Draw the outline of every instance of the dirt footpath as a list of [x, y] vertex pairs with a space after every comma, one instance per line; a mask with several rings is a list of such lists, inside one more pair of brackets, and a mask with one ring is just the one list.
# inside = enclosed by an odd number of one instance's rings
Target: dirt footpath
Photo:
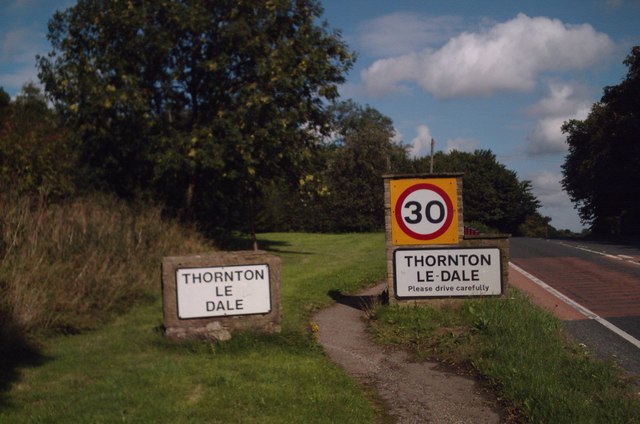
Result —
[[500, 423], [500, 414], [495, 408], [497, 401], [479, 387], [473, 379], [443, 370], [437, 362], [413, 362], [406, 352], [382, 347], [373, 343], [366, 329], [362, 304], [381, 293], [386, 287], [386, 282], [354, 296], [340, 298], [336, 304], [316, 314], [314, 319], [319, 328], [319, 341], [330, 358], [363, 384], [374, 388], [385, 403], [388, 411], [396, 423]]

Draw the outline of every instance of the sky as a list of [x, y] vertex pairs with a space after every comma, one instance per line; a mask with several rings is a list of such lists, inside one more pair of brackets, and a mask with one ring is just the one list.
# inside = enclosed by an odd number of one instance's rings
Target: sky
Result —
[[[534, 193], [542, 204], [541, 213], [552, 218], [551, 224], [557, 228], [580, 231], [583, 227], [571, 202], [561, 187], [561, 167], [567, 152], [566, 138], [559, 129], [565, 120], [586, 118], [593, 103], [601, 99], [603, 87], [618, 84], [626, 77], [627, 68], [622, 63], [633, 45], [640, 45], [640, 0], [543, 0], [527, 1], [505, 0], [321, 0], [329, 28], [337, 30], [358, 58], [340, 91], [342, 98], [373, 107], [393, 120], [397, 142], [407, 146], [412, 157], [429, 156], [430, 140], [435, 138], [437, 151], [490, 149], [498, 161], [517, 173], [519, 179], [531, 181]], [[51, 49], [46, 37], [48, 21], [54, 12], [75, 4], [75, 0], [0, 0], [0, 85], [14, 97], [26, 81], [38, 82], [35, 55], [45, 55]]]

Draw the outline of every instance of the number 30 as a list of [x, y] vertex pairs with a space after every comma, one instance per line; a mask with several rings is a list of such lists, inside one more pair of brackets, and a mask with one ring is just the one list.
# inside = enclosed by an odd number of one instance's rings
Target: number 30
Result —
[[[426, 205], [424, 217], [430, 224], [437, 224], [441, 222], [445, 219], [445, 206], [440, 202], [436, 200], [431, 200]], [[416, 201], [410, 201], [405, 204], [403, 208], [413, 208], [410, 210], [411, 216], [403, 218], [410, 224], [418, 224], [423, 220], [422, 205]], [[438, 209], [437, 216], [434, 218], [433, 211], [434, 207]]]

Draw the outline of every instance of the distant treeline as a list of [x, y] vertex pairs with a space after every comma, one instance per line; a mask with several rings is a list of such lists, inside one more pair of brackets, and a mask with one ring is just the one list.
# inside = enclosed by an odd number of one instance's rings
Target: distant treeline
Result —
[[[48, 35], [53, 50], [37, 60], [44, 94], [30, 83], [14, 101], [0, 89], [0, 184], [23, 193], [35, 193], [49, 201], [95, 191], [111, 192], [125, 200], [147, 200], [161, 205], [167, 215], [177, 217], [212, 235], [235, 231], [290, 230], [339, 232], [380, 230], [383, 226], [383, 173], [428, 172], [429, 160], [409, 157], [406, 147], [394, 140], [395, 132], [390, 119], [371, 107], [338, 100], [338, 88], [356, 59], [338, 32], [321, 23], [322, 9], [316, 0], [269, 2], [246, 0], [213, 3], [201, 0], [190, 2], [105, 2], [83, 1], [51, 17]], [[490, 151], [436, 153], [433, 172], [464, 172], [465, 220], [482, 229], [518, 234], [546, 235], [549, 219], [537, 214], [538, 203], [531, 191], [531, 185], [503, 166]]]
[[[394, 131], [391, 120], [372, 108], [348, 101], [329, 107], [334, 129], [330, 138], [325, 138], [306, 151], [306, 164], [294, 178], [275, 178], [263, 187], [258, 195], [248, 197], [246, 191], [221, 179], [217, 184], [207, 181], [207, 191], [199, 191], [200, 183], [195, 179], [189, 187], [190, 193], [158, 192], [161, 188], [140, 187], [125, 198], [143, 200], [171, 199], [162, 204], [166, 214], [180, 217], [207, 232], [218, 235], [226, 231], [289, 231], [344, 232], [376, 231], [384, 228], [383, 191], [382, 175], [389, 173], [429, 173], [430, 157], [410, 158], [406, 148], [393, 141]], [[42, 93], [33, 85], [26, 85], [13, 102], [5, 93], [0, 107], [2, 171], [0, 183], [5, 190], [40, 196], [49, 201], [81, 195], [97, 189], [87, 163], [83, 163], [74, 137], [62, 123], [55, 110], [49, 108]], [[490, 151], [480, 150], [471, 153], [455, 151], [449, 153], [437, 152], [434, 157], [434, 172], [463, 172], [465, 220], [480, 229], [514, 234], [543, 235], [549, 220], [537, 213], [539, 203], [532, 193], [530, 182], [519, 180], [516, 174], [498, 162]]]

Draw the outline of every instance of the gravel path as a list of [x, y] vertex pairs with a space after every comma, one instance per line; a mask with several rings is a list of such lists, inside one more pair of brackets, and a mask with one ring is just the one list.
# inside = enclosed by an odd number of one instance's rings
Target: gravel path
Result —
[[361, 308], [363, 303], [377, 296], [386, 288], [386, 284], [381, 284], [355, 296], [343, 297], [334, 305], [317, 313], [314, 319], [319, 328], [319, 340], [330, 358], [363, 384], [375, 388], [396, 423], [500, 423], [500, 414], [492, 407], [498, 403], [489, 397], [477, 384], [473, 379], [442, 370], [438, 363], [430, 362], [413, 362], [408, 354], [402, 351], [384, 348], [373, 343], [367, 331], [363, 312]]

